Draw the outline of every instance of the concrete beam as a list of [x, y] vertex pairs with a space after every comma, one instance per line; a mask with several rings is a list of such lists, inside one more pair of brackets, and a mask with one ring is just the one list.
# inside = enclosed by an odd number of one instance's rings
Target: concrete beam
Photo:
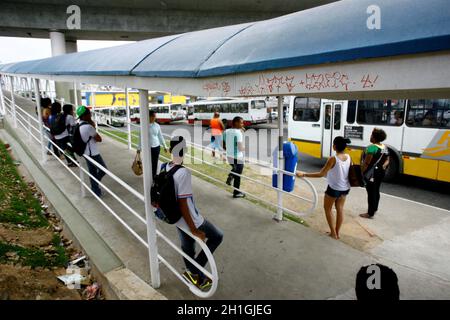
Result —
[[59, 5], [20, 3], [5, 2], [0, 13], [0, 36], [42, 37], [47, 38], [49, 30], [57, 30], [65, 33], [67, 39], [85, 39], [138, 40], [190, 31], [271, 18], [280, 15], [272, 12], [212, 11], [203, 11], [161, 10], [87, 6], [81, 8], [81, 30], [68, 30], [67, 20], [69, 16], [66, 12], [67, 6]]

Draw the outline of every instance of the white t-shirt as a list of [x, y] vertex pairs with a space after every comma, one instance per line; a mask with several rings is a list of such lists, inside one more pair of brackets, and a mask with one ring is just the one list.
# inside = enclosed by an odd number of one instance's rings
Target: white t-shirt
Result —
[[242, 151], [239, 151], [239, 148], [238, 143], [242, 143], [243, 141], [243, 135], [241, 130], [239, 129], [227, 129], [225, 132], [226, 153], [228, 158], [240, 159], [240, 160], [244, 158], [244, 155]]
[[71, 115], [67, 115], [66, 118], [65, 122], [66, 128], [64, 132], [58, 135], [54, 135], [55, 139], [59, 140], [64, 138], [68, 136], [69, 136], [69, 132], [67, 128], [70, 127], [74, 127], [76, 124], [74, 117]]
[[[195, 205], [192, 188], [191, 174], [189, 170], [183, 167], [179, 169], [173, 176], [175, 188], [175, 192], [177, 199], [186, 198], [190, 214], [194, 224], [196, 228], [200, 227], [204, 222], [204, 218], [199, 212]], [[186, 230], [191, 230], [182, 216], [181, 218], [176, 224], [176, 226]], [[168, 171], [175, 166], [170, 163], [166, 165], [166, 171]]]
[[[86, 144], [87, 142], [86, 148], [84, 152], [85, 155], [91, 156], [95, 156], [101, 154], [98, 150], [97, 143], [94, 138], [97, 134], [96, 130], [95, 129], [92, 125], [88, 124], [80, 126], [80, 134], [82, 139]], [[91, 137], [90, 139], [88, 138]]]

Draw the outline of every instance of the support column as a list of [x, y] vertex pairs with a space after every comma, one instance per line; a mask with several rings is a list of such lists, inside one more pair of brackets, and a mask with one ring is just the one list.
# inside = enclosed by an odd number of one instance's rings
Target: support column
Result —
[[[52, 56], [64, 55], [62, 54], [77, 52], [77, 41], [75, 40], [65, 38], [65, 34], [63, 32], [55, 31], [50, 31], [50, 35]], [[71, 83], [63, 82], [55, 82], [56, 97], [59, 99], [62, 99], [67, 102], [71, 102], [75, 104], [75, 102], [81, 94], [74, 90]]]
[[141, 128], [141, 136], [142, 146], [141, 144], [143, 167], [144, 193], [145, 201], [145, 208], [147, 227], [147, 238], [149, 249], [149, 254], [151, 277], [151, 284], [154, 289], [159, 288], [160, 284], [160, 276], [158, 258], [158, 250], [156, 240], [156, 227], [155, 225], [153, 209], [151, 205], [151, 196], [150, 191], [152, 183], [152, 172], [151, 159], [149, 129], [148, 95], [148, 90], [139, 90], [140, 116], [141, 120], [140, 124]]
[[[284, 137], [283, 116], [283, 97], [279, 95], [278, 100], [278, 128], [279, 132], [278, 147], [278, 169], [284, 169], [283, 148]], [[283, 212], [282, 207], [283, 203], [282, 198], [282, 192], [278, 192], [277, 196], [278, 204], [277, 212], [274, 218], [277, 221], [283, 221]], [[278, 171], [277, 178], [277, 185], [279, 189], [283, 189], [283, 176], [282, 172]]]
[[131, 131], [130, 114], [129, 95], [129, 87], [125, 88], [125, 92], [126, 110], [127, 127], [128, 143], [128, 150], [131, 150], [132, 146]]

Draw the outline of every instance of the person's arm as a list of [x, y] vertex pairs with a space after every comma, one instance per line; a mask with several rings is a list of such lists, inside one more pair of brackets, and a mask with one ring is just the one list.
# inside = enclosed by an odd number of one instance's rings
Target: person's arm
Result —
[[162, 132], [160, 127], [159, 124], [157, 128], [158, 130], [158, 138], [160, 143], [163, 147], [166, 152], [168, 151], [167, 148], [165, 140], [162, 134]]
[[189, 212], [188, 204], [187, 202], [187, 198], [180, 198], [179, 197], [178, 202], [182, 216], [186, 222], [192, 234], [198, 237], [203, 241], [207, 238], [206, 237], [205, 233], [195, 227], [195, 225]]
[[372, 162], [373, 156], [377, 151], [378, 146], [377, 148], [375, 145], [370, 145], [366, 150], [363, 164], [361, 166], [361, 171], [364, 173]]
[[245, 145], [243, 139], [243, 135], [241, 131], [237, 142], [238, 150], [242, 152], [243, 151], [245, 151]]
[[296, 175], [298, 176], [296, 177], [308, 177], [312, 178], [323, 177], [328, 173], [328, 171], [332, 169], [336, 162], [336, 161], [335, 157], [330, 157], [332, 158], [329, 158], [324, 166], [319, 172], [309, 173], [304, 172], [300, 171], [297, 171]]
[[94, 126], [92, 126], [89, 133], [92, 138], [97, 142], [102, 142], [102, 137], [96, 132], [98, 131], [96, 131]]

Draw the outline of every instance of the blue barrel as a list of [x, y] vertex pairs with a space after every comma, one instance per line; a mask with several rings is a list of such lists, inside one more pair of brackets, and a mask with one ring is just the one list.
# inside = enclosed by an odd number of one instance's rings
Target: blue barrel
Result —
[[[296, 171], [298, 159], [298, 150], [295, 144], [291, 142], [284, 142], [283, 145], [284, 170], [294, 173]], [[294, 190], [295, 182], [295, 176], [290, 176], [283, 173], [283, 190], [287, 192], [291, 192]], [[274, 171], [272, 178], [272, 183], [273, 187], [277, 188], [278, 184], [277, 173]], [[273, 153], [273, 162], [275, 168], [278, 164], [277, 152], [276, 148]]]

